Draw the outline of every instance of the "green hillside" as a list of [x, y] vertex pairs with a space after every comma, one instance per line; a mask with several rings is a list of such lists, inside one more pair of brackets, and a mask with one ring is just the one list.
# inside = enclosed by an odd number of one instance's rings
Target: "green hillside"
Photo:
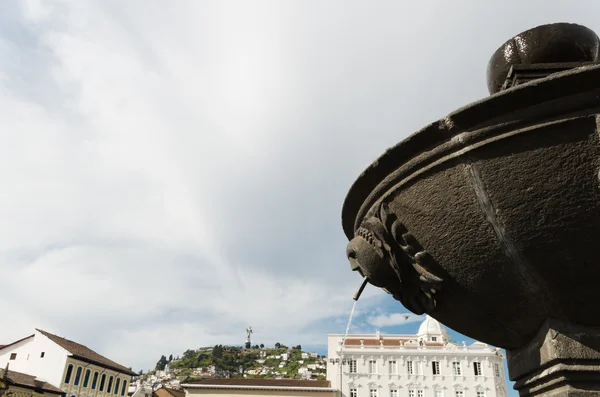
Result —
[[[181, 357], [174, 359], [172, 355], [168, 359], [163, 355], [157, 363], [155, 370], [164, 372], [165, 368], [177, 378], [188, 381], [209, 376], [225, 377], [264, 378], [283, 378], [296, 379], [309, 378], [321, 380], [325, 378], [325, 359], [313, 353], [303, 352], [300, 345], [292, 348], [277, 343], [274, 348], [265, 348], [257, 345], [249, 349], [233, 346], [217, 345], [211, 348], [203, 348], [195, 350], [186, 350]], [[153, 371], [147, 375], [152, 375], [155, 371]]]

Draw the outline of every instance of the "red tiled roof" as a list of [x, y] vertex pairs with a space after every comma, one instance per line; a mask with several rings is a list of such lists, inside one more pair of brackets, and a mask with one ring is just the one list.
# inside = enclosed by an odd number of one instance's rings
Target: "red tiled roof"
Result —
[[[26, 374], [10, 370], [8, 370], [6, 378], [9, 384], [30, 389], [37, 391], [49, 392], [55, 394], [64, 395], [65, 393], [61, 390], [50, 384], [36, 379], [36, 377], [31, 375]], [[0, 369], [0, 377], [4, 377], [5, 370]]]
[[383, 340], [383, 346], [400, 346], [400, 342], [405, 343], [411, 339], [399, 338], [386, 338], [384, 337], [380, 339], [366, 338], [348, 338], [345, 342], [345, 346], [361, 346], [361, 339], [363, 342], [362, 346], [380, 346]]
[[238, 378], [209, 378], [189, 382], [188, 384], [201, 385], [228, 386], [239, 386], [262, 387], [260, 386], [277, 387], [304, 388], [330, 388], [331, 386], [330, 382], [325, 380], [304, 380], [282, 379], [252, 378], [254, 379]]
[[185, 397], [185, 392], [181, 390], [177, 390], [170, 388], [164, 387], [162, 387], [153, 392], [153, 397]]
[[95, 364], [126, 374], [134, 376], [136, 373], [126, 367], [115, 362], [99, 354], [85, 346], [80, 344], [58, 336], [42, 330], [36, 329], [42, 334], [71, 353], [73, 357], [89, 363]]

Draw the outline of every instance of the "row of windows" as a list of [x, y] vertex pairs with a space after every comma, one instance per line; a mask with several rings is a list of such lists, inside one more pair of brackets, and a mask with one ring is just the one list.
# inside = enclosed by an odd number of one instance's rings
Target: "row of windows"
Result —
[[[17, 358], [17, 353], [11, 353], [10, 358], [10, 360], [16, 360]], [[45, 356], [45, 352], [41, 352], [40, 357], [40, 358], [44, 358]], [[27, 354], [27, 360], [29, 360], [29, 354]]]
[[[117, 377], [113, 387], [114, 378], [112, 375], [108, 377], [108, 383], [106, 382], [107, 378], [106, 374], [100, 375], [99, 371], [95, 371], [91, 381], [91, 390], [95, 390], [98, 385], [98, 379], [99, 381], [99, 392], [104, 392], [106, 385], [106, 393], [111, 394], [111, 392], [115, 395], [119, 395], [119, 387], [120, 389], [120, 396], [124, 396], [127, 389], [127, 382], [124, 378], [121, 386], [121, 378]], [[78, 386], [82, 383], [82, 388], [87, 388], [90, 382], [91, 370], [88, 368], [83, 376], [83, 382], [81, 383], [83, 369], [80, 365], [77, 369], [73, 378], [73, 385]], [[72, 378], [74, 366], [70, 363], [65, 374], [64, 383], [69, 384]]]
[[[425, 397], [424, 390], [412, 390], [408, 390], [408, 397]], [[369, 389], [369, 397], [379, 397], [379, 390], [375, 389]], [[444, 397], [444, 391], [440, 390], [434, 390], [432, 396], [435, 397]], [[399, 397], [398, 389], [390, 389], [389, 393], [389, 397]], [[466, 397], [464, 391], [454, 391], [453, 396], [456, 397]], [[350, 397], [358, 397], [358, 391], [354, 388], [350, 388]], [[485, 391], [477, 391], [474, 396], [479, 397], [485, 397]]]
[[[422, 364], [421, 362], [406, 361], [407, 375], [423, 375]], [[460, 362], [452, 362], [452, 375], [460, 376], [463, 374], [462, 367]], [[397, 360], [390, 360], [388, 363], [388, 374], [392, 375], [394, 374], [398, 374]], [[369, 360], [368, 365], [368, 373], [373, 374], [378, 374], [378, 366], [377, 360]], [[482, 367], [480, 362], [473, 362], [473, 371], [475, 376], [482, 376], [483, 374]], [[433, 375], [440, 375], [441, 373], [440, 361], [433, 361], [431, 366]], [[357, 361], [352, 358], [349, 362], [349, 373], [357, 373]], [[496, 363], [494, 366], [496, 376], [499, 376], [499, 369]]]

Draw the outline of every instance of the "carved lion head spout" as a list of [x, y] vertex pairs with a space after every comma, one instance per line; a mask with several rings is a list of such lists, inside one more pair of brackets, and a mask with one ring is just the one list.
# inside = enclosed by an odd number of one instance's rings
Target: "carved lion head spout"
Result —
[[427, 262], [431, 262], [432, 258], [388, 209], [386, 205], [382, 205], [378, 215], [368, 218], [355, 232], [355, 237], [349, 242], [346, 252], [353, 271], [357, 271], [372, 284], [383, 289], [391, 294], [407, 308], [415, 313], [420, 314], [432, 311], [435, 307], [435, 300], [434, 295], [441, 285], [442, 280], [431, 273]]
[[383, 229], [383, 225], [376, 219], [369, 219], [364, 226], [357, 230], [355, 238], [350, 241], [347, 247], [346, 253], [353, 271], [358, 271], [363, 277], [367, 277], [370, 283], [378, 287], [383, 288], [391, 293], [396, 290], [400, 281], [391, 264], [392, 259], [389, 251], [384, 248], [384, 244], [380, 234]]

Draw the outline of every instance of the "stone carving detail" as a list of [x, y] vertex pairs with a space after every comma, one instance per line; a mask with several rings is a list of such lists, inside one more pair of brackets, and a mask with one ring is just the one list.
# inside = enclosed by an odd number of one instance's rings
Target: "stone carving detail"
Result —
[[408, 309], [417, 314], [429, 313], [434, 309], [436, 304], [434, 295], [440, 287], [443, 280], [439, 277], [433, 274], [431, 269], [436, 267], [434, 259], [419, 243], [392, 211], [383, 203], [376, 214], [365, 221], [355, 232], [355, 238], [348, 244], [347, 255], [354, 270], [359, 270], [372, 284], [383, 288], [397, 299]]

